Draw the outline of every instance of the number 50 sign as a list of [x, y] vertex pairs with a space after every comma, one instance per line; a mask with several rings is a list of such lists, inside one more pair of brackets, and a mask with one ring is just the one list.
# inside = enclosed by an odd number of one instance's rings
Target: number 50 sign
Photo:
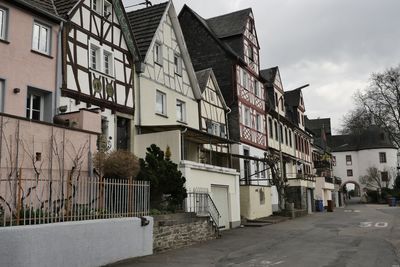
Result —
[[389, 225], [388, 224], [387, 222], [375, 222], [377, 223], [369, 222], [361, 222], [360, 225], [360, 227], [365, 228], [372, 227], [381, 228], [385, 228]]

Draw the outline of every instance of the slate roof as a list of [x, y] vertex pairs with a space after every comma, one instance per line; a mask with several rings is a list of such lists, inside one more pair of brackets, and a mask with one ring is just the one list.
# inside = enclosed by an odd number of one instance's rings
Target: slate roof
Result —
[[329, 135], [331, 135], [331, 122], [330, 118], [314, 119], [308, 119], [306, 115], [305, 120], [305, 126], [317, 134], [320, 133], [321, 129], [324, 129], [325, 133]]
[[[243, 58], [237, 53], [234, 50], [227, 42], [222, 41], [215, 31], [211, 27], [208, 21], [211, 20], [221, 17], [224, 17], [230, 15], [228, 14], [213, 18], [211, 18], [207, 20], [203, 18], [188, 6], [185, 4], [182, 9], [178, 17], [180, 17], [182, 13], [186, 10], [192, 14], [193, 14], [196, 19], [200, 22], [209, 33], [211, 36], [220, 46], [222, 48], [231, 56], [232, 56], [236, 59], [237, 59], [244, 64], [246, 64]], [[213, 24], [213, 22], [210, 23]]]
[[393, 143], [390, 139], [388, 134], [381, 128], [375, 125], [371, 125], [365, 130], [361, 134], [347, 135], [342, 135], [332, 136], [328, 139], [330, 147], [332, 147], [332, 151], [336, 152], [353, 151], [361, 150], [366, 149], [372, 149], [389, 148], [396, 149]]
[[285, 97], [285, 101], [287, 105], [294, 107], [298, 107], [300, 103], [301, 93], [301, 89], [297, 89], [290, 91], [286, 91], [284, 97]]
[[268, 85], [272, 85], [274, 82], [278, 71], [278, 67], [277, 66], [272, 68], [261, 70], [260, 73], [261, 77], [265, 79], [265, 80]]
[[165, 2], [160, 4], [154, 5], [150, 7], [137, 10], [127, 13], [128, 19], [130, 24], [136, 41], [138, 46], [139, 52], [142, 58], [145, 58], [146, 55], [165, 11], [169, 3], [170, 2]]
[[66, 18], [67, 15], [71, 10], [80, 0], [53, 0], [55, 5], [57, 9], [58, 14], [64, 18]]
[[196, 76], [199, 84], [200, 89], [202, 93], [204, 92], [207, 86], [208, 81], [212, 72], [212, 70], [211, 68], [207, 68], [209, 69], [201, 70], [196, 72]]
[[224, 38], [242, 34], [245, 32], [248, 17], [252, 11], [251, 7], [246, 9], [242, 10], [207, 19], [206, 21], [210, 28], [211, 28], [218, 38]]

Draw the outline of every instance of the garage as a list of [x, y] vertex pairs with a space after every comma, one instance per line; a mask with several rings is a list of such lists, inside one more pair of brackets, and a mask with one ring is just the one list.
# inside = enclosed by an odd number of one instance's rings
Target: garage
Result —
[[229, 187], [227, 186], [212, 185], [211, 188], [211, 196], [220, 214], [219, 225], [222, 231], [230, 228], [229, 225], [229, 204], [228, 197]]

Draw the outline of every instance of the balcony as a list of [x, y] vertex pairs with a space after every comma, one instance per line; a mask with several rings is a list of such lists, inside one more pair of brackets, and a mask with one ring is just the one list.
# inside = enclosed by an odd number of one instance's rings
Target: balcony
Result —
[[331, 167], [331, 162], [326, 160], [318, 160], [314, 161], [314, 168], [317, 169], [330, 169]]
[[325, 183], [329, 183], [333, 184], [334, 182], [334, 178], [332, 177], [325, 177]]

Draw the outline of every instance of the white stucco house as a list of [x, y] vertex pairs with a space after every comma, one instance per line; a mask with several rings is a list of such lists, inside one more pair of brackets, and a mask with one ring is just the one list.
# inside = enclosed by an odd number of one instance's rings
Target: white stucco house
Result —
[[371, 125], [368, 129], [358, 135], [341, 135], [331, 136], [330, 141], [330, 146], [332, 147], [333, 163], [333, 168], [334, 176], [342, 177], [343, 185], [341, 186], [351, 183], [356, 185], [356, 190], [359, 185], [362, 192], [363, 186], [359, 182], [359, 178], [367, 174], [367, 169], [370, 167], [375, 167], [379, 170], [383, 184], [392, 187], [394, 182], [398, 164], [397, 155], [398, 149], [394, 146], [389, 137], [382, 129], [375, 125]]

